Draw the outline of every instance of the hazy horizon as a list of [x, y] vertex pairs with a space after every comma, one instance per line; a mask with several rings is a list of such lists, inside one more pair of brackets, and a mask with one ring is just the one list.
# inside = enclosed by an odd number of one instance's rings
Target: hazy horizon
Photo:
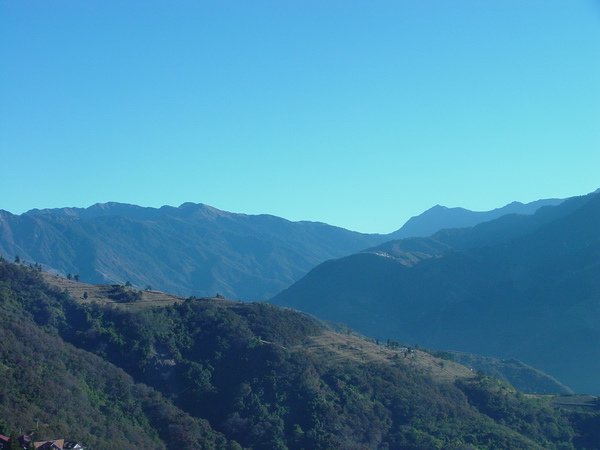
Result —
[[[149, 208], [159, 209], [163, 207], [171, 207], [178, 208], [187, 203], [200, 204], [218, 209], [218, 210], [229, 213], [247, 215], [271, 215], [279, 217], [283, 219], [295, 222], [318, 222], [347, 229], [351, 231], [374, 234], [385, 234], [395, 232], [404, 225], [411, 217], [415, 217], [436, 206], [442, 206], [450, 209], [455, 208], [462, 208], [476, 212], [484, 212], [489, 211], [506, 206], [511, 203], [516, 202], [525, 204], [539, 200], [556, 198], [560, 197], [552, 197], [548, 196], [539, 199], [535, 199], [528, 201], [513, 200], [504, 204], [493, 206], [485, 210], [478, 210], [467, 208], [462, 205], [443, 205], [437, 204], [431, 205], [400, 223], [393, 229], [386, 231], [365, 231], [356, 229], [352, 229], [339, 224], [331, 223], [316, 219], [292, 219], [265, 212], [256, 212], [234, 211], [221, 208], [199, 201], [188, 201], [177, 204], [171, 204], [149, 205], [117, 201], [95, 202], [90, 204], [78, 206], [70, 205], [66, 206], [42, 207], [40, 208], [36, 207], [18, 212], [10, 211], [4, 208], [0, 208], [13, 214], [18, 215], [34, 210], [77, 208], [86, 209], [99, 204], [107, 204], [112, 203]], [[595, 192], [591, 191], [560, 198], [565, 198], [583, 195]]]

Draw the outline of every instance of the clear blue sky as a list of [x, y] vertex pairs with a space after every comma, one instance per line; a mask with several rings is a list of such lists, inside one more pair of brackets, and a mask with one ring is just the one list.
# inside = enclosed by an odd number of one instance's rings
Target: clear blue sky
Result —
[[274, 214], [294, 220], [318, 220], [362, 231], [389, 232], [435, 203], [483, 210], [512, 201], [583, 194], [600, 187], [600, 1], [556, 0], [234, 1], [0, 0], [0, 208], [19, 213], [34, 207], [87, 206], [96, 202], [115, 201], [154, 206], [197, 201], [230, 211]]

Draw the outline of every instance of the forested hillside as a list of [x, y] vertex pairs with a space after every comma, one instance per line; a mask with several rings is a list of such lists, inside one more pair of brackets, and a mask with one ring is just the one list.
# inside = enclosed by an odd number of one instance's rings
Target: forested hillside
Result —
[[39, 275], [32, 271], [0, 262], [0, 417], [5, 429], [0, 431], [7, 435], [16, 430], [35, 431], [36, 439], [69, 438], [82, 442], [93, 449], [162, 448], [198, 449], [205, 448], [229, 448], [227, 439], [214, 431], [206, 421], [192, 417], [175, 406], [158, 392], [142, 384], [138, 384], [122, 370], [98, 356], [67, 343], [57, 334], [66, 324], [65, 307], [71, 302], [64, 294], [51, 291], [41, 284]]
[[[136, 307], [135, 302], [103, 304], [84, 299], [73, 299], [43, 284], [39, 272], [2, 262], [0, 270], [2, 316], [9, 318], [2, 330], [11, 329], [16, 338], [2, 340], [3, 370], [13, 373], [20, 369], [25, 380], [38, 377], [39, 368], [23, 365], [9, 355], [31, 352], [34, 361], [55, 361], [59, 388], [47, 387], [48, 396], [38, 382], [4, 384], [2, 417], [13, 427], [33, 427], [32, 420], [43, 410], [46, 434], [67, 433], [105, 447], [123, 448], [118, 437], [132, 435], [153, 448], [191, 448], [236, 446], [235, 441], [245, 448], [349, 449], [376, 448], [490, 448], [523, 449], [581, 448], [588, 434], [586, 422], [551, 407], [547, 399], [528, 399], [503, 382], [478, 376], [463, 367], [404, 346], [382, 346], [347, 333], [337, 333], [305, 315], [264, 304], [237, 303], [219, 299], [190, 299], [162, 307]], [[89, 410], [67, 410], [54, 416], [54, 395], [65, 395], [67, 404], [84, 405]], [[91, 427], [92, 422], [107, 423], [104, 427]], [[597, 417], [590, 413], [584, 417], [589, 421]], [[29, 331], [18, 334], [21, 325]], [[127, 376], [144, 385], [134, 385]], [[84, 420], [74, 421], [85, 411]]]

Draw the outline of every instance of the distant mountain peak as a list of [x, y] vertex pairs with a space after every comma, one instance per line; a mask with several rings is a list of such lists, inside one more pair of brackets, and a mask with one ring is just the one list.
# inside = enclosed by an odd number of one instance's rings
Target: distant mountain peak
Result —
[[213, 219], [217, 217], [224, 217], [237, 215], [237, 214], [221, 210], [206, 204], [201, 203], [185, 202], [180, 205], [177, 210], [186, 214], [186, 215], [200, 217], [207, 219]]
[[425, 213], [429, 212], [438, 211], [445, 211], [451, 208], [449, 208], [443, 205], [437, 204], [425, 211]]
[[516, 201], [495, 209], [487, 211], [474, 211], [459, 207], [448, 207], [438, 204], [430, 208], [421, 214], [410, 218], [399, 230], [391, 233], [391, 237], [395, 239], [410, 237], [427, 237], [443, 229], [471, 227], [500, 217], [507, 214], [522, 214], [529, 215], [534, 213], [543, 206], [552, 206], [561, 203], [563, 199], [543, 199], [526, 204]]
[[130, 207], [135, 207], [135, 205], [133, 205], [125, 203], [115, 202], [110, 201], [108, 202], [99, 202], [94, 204], [87, 208], [85, 209], [109, 209], [117, 207], [121, 207], [125, 206]]
[[186, 202], [184, 202], [177, 208], [182, 209], [195, 209], [200, 208], [205, 206], [207, 206], [202, 203]]

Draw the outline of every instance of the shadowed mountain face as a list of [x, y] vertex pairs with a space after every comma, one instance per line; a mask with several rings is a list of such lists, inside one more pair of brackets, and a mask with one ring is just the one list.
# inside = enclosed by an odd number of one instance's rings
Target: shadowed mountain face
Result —
[[19, 216], [0, 210], [0, 254], [40, 263], [64, 273], [80, 274], [81, 278], [93, 282], [129, 282], [142, 287], [148, 286], [185, 295], [213, 295], [218, 292], [234, 298], [247, 299], [265, 298], [288, 286], [316, 265], [328, 259], [347, 255], [383, 241], [383, 236], [362, 234], [320, 223], [308, 222], [292, 222], [269, 215], [254, 216], [224, 212], [205, 205], [186, 203], [177, 208], [165, 206], [159, 209], [114, 203], [95, 205], [86, 209], [71, 208], [31, 211]]
[[365, 252], [322, 264], [297, 283], [274, 298], [273, 303], [293, 307], [332, 321], [345, 323], [366, 334], [379, 338], [393, 337], [401, 341], [427, 346], [519, 359], [554, 376], [578, 391], [600, 392], [600, 382], [595, 375], [600, 371], [600, 195], [591, 195], [571, 199], [558, 206], [542, 208], [532, 216], [511, 215], [467, 229], [441, 231], [431, 237], [389, 242]]
[[510, 214], [530, 215], [534, 213], [543, 206], [551, 206], [560, 204], [563, 200], [561, 199], [544, 199], [525, 204], [518, 202], [513, 202], [502, 207], [487, 211], [473, 211], [459, 207], [451, 208], [439, 205], [433, 207], [419, 215], [411, 218], [398, 230], [390, 234], [390, 238], [394, 239], [398, 239], [410, 237], [427, 237], [443, 229], [471, 227], [481, 223], [496, 219], [505, 215]]
[[532, 213], [537, 207], [556, 200], [544, 200], [526, 205], [515, 203], [493, 211], [483, 213], [454, 208], [435, 207], [410, 221], [400, 230], [389, 235], [372, 235], [358, 233], [320, 223], [308, 222], [291, 222], [274, 216], [237, 214], [221, 211], [206, 205], [186, 203], [177, 208], [167, 206], [157, 209], [117, 203], [96, 204], [88, 208], [72, 208], [33, 210], [18, 216], [0, 210], [0, 253], [11, 260], [16, 254], [25, 261], [37, 262], [63, 273], [79, 274], [82, 279], [92, 282], [131, 283], [141, 287], [147, 286], [184, 295], [213, 295], [218, 292], [232, 298], [247, 299], [268, 298], [296, 281], [317, 265], [329, 259], [346, 256], [398, 236], [430, 234], [441, 229], [460, 225], [477, 223], [507, 212]]

